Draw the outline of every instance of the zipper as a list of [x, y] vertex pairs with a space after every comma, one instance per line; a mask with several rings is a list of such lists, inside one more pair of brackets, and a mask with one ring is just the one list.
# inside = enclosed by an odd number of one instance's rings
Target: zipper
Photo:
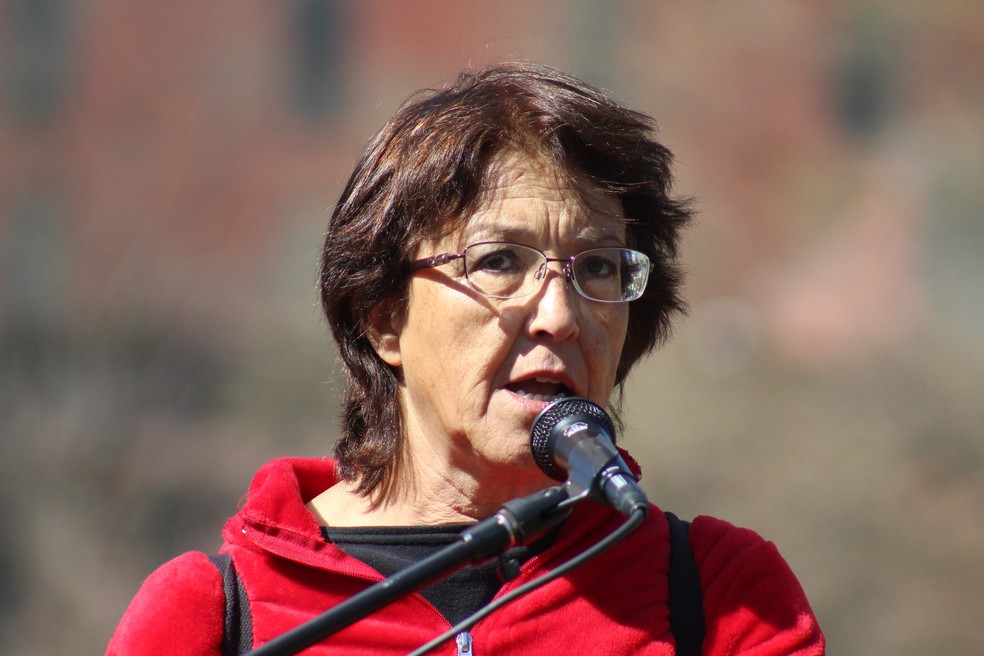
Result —
[[460, 656], [473, 656], [472, 647], [472, 636], [468, 631], [464, 631], [456, 635], [457, 655]]

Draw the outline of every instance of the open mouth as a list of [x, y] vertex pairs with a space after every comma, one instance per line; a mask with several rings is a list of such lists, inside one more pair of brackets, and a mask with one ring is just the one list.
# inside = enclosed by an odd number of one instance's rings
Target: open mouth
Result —
[[544, 377], [535, 377], [508, 384], [506, 388], [521, 397], [530, 400], [541, 402], [552, 402], [575, 394], [563, 383], [555, 379]]

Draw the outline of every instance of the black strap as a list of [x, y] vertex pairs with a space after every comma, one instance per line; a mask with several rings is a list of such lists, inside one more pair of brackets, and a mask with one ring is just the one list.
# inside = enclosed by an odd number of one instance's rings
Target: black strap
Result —
[[689, 545], [689, 522], [680, 519], [672, 513], [665, 512], [670, 528], [669, 591], [669, 608], [671, 629], [676, 641], [676, 655], [681, 656], [700, 656], [705, 634], [705, 621], [698, 568]]
[[209, 556], [210, 561], [214, 564], [222, 576], [225, 601], [224, 616], [224, 629], [222, 645], [222, 656], [237, 656], [252, 650], [252, 621], [249, 602], [243, 583], [236, 573], [235, 567], [229, 554], [224, 553]]

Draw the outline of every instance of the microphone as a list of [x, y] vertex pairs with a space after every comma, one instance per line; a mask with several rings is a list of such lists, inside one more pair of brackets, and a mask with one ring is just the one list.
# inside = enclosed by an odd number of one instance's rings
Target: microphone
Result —
[[535, 461], [544, 473], [559, 481], [567, 480], [572, 499], [581, 495], [598, 497], [625, 515], [630, 515], [637, 510], [649, 513], [648, 500], [615, 446], [615, 429], [612, 420], [600, 406], [583, 398], [569, 397], [550, 404], [535, 418], [531, 432], [531, 447]]

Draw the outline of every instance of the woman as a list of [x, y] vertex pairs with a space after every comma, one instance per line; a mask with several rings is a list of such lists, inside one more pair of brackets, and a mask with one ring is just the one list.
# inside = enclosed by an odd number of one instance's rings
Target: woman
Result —
[[[676, 257], [679, 234], [691, 217], [686, 203], [670, 196], [670, 153], [655, 140], [653, 122], [574, 78], [544, 67], [518, 63], [492, 67], [406, 104], [370, 143], [331, 217], [322, 258], [321, 299], [347, 374], [343, 429], [332, 460], [287, 459], [270, 462], [256, 476], [241, 511], [225, 525], [225, 546], [245, 590], [254, 646], [261, 645], [448, 543], [465, 527], [494, 513], [504, 502], [556, 484], [534, 464], [528, 441], [535, 416], [553, 399], [579, 395], [617, 414], [613, 404], [633, 365], [666, 337], [672, 316], [681, 311]], [[459, 649], [483, 654], [676, 653], [668, 619], [668, 518], [654, 508], [640, 528], [600, 557], [489, 615], [460, 637]], [[708, 654], [823, 654], [823, 638], [798, 582], [774, 547], [755, 534], [710, 517], [697, 517], [690, 528], [690, 544], [700, 575]], [[463, 569], [450, 579], [402, 599], [330, 637], [306, 653], [406, 654], [502, 594], [550, 571], [611, 533], [624, 519], [599, 503], [585, 502], [560, 526], [509, 557], [518, 570], [507, 576], [499, 562]], [[219, 654], [224, 630], [223, 578], [204, 554], [190, 552], [163, 566], [145, 582], [110, 642], [110, 654]], [[455, 653], [453, 643], [437, 653]]]

